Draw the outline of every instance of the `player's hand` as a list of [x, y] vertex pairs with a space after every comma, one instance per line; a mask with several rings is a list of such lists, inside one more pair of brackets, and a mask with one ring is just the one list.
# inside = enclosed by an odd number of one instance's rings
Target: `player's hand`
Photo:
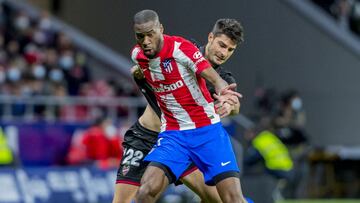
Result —
[[219, 104], [221, 103], [218, 103], [215, 105], [216, 113], [220, 115], [220, 118], [223, 118], [231, 114], [231, 113], [233, 109], [233, 105], [232, 105], [227, 102], [226, 102], [221, 105]]
[[142, 68], [140, 68], [136, 65], [134, 66], [130, 69], [130, 70], [133, 76], [137, 79], [143, 79], [144, 77], [144, 75], [141, 69]]
[[240, 102], [238, 97], [233, 95], [223, 95], [219, 96], [215, 94], [213, 95], [216, 100], [215, 108], [217, 113], [219, 114], [221, 118], [225, 117], [229, 115], [233, 112], [234, 108], [236, 108], [240, 107]]
[[[242, 95], [239, 93], [235, 91], [236, 87], [236, 85], [237, 84], [233, 83], [224, 88], [219, 92], [221, 93], [215, 96], [214, 94], [214, 98], [217, 99], [221, 106], [222, 105], [223, 105], [225, 101], [226, 101], [233, 105], [237, 102], [239, 102], [238, 99], [238, 98], [242, 98]], [[237, 97], [236, 99], [234, 98]]]
[[220, 96], [216, 94], [213, 94], [213, 98], [217, 100], [217, 102], [218, 102], [222, 103], [227, 102], [231, 105], [235, 105], [239, 103], [239, 97], [236, 96], [231, 94], [220, 95]]
[[236, 85], [237, 87], [236, 83], [233, 83], [220, 90], [219, 95], [225, 95], [230, 94], [236, 96], [240, 98], [242, 98], [242, 95], [240, 93], [236, 92]]

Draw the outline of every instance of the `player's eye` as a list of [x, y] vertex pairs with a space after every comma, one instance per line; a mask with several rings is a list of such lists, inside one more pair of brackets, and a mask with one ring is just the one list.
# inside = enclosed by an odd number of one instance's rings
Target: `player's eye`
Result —
[[225, 48], [227, 47], [226, 44], [222, 43], [224, 42], [219, 42], [220, 47]]
[[144, 34], [140, 33], [136, 33], [136, 38], [139, 39], [139, 40], [144, 38], [146, 36]]

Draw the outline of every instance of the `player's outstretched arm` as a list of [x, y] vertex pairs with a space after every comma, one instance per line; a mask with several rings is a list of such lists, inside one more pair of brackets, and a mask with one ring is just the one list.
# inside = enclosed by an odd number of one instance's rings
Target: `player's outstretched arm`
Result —
[[207, 80], [213, 85], [214, 85], [216, 93], [219, 95], [226, 95], [228, 94], [233, 95], [239, 97], [241, 97], [241, 94], [237, 92], [234, 91], [236, 87], [236, 84], [235, 84], [228, 85], [228, 83], [220, 77], [216, 71], [212, 68], [207, 68], [201, 72], [200, 75]]

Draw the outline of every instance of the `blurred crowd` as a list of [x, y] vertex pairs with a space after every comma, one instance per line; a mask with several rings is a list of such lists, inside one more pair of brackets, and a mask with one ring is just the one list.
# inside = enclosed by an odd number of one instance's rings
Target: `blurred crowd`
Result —
[[341, 28], [344, 29], [349, 29], [355, 33], [359, 35], [360, 35], [360, 1], [358, 0], [312, 0], [313, 2], [322, 8], [336, 20]]
[[[87, 54], [82, 50], [76, 47], [70, 37], [63, 32], [55, 29], [52, 21], [48, 13], [44, 12], [37, 18], [30, 17], [26, 12], [19, 10], [15, 10], [4, 3], [0, 4], [0, 96], [8, 95], [29, 97], [30, 96], [56, 96], [60, 97], [73, 96], [98, 97], [133, 96], [139, 95], [133, 85], [120, 85], [116, 78], [112, 78], [107, 81], [103, 79], [96, 79], [92, 74]], [[86, 119], [89, 110], [84, 106], [79, 106], [74, 109], [63, 107], [57, 109], [56, 117], [66, 118], [69, 111], [73, 111], [77, 120], [82, 120]], [[21, 116], [25, 114], [25, 105], [20, 101], [12, 106], [11, 112], [12, 116]], [[45, 114], [45, 110], [44, 106], [39, 105], [35, 107], [35, 116], [41, 117]], [[4, 112], [4, 108], [1, 108], [0, 102], [0, 117]]]

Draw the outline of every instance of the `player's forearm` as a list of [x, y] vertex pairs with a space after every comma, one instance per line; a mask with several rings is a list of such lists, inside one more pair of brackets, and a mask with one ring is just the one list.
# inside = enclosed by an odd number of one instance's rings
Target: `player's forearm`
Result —
[[202, 77], [209, 81], [215, 88], [217, 94], [219, 94], [221, 90], [228, 86], [228, 83], [220, 77], [216, 71], [212, 68], [207, 68], [200, 73], [201, 77]]

